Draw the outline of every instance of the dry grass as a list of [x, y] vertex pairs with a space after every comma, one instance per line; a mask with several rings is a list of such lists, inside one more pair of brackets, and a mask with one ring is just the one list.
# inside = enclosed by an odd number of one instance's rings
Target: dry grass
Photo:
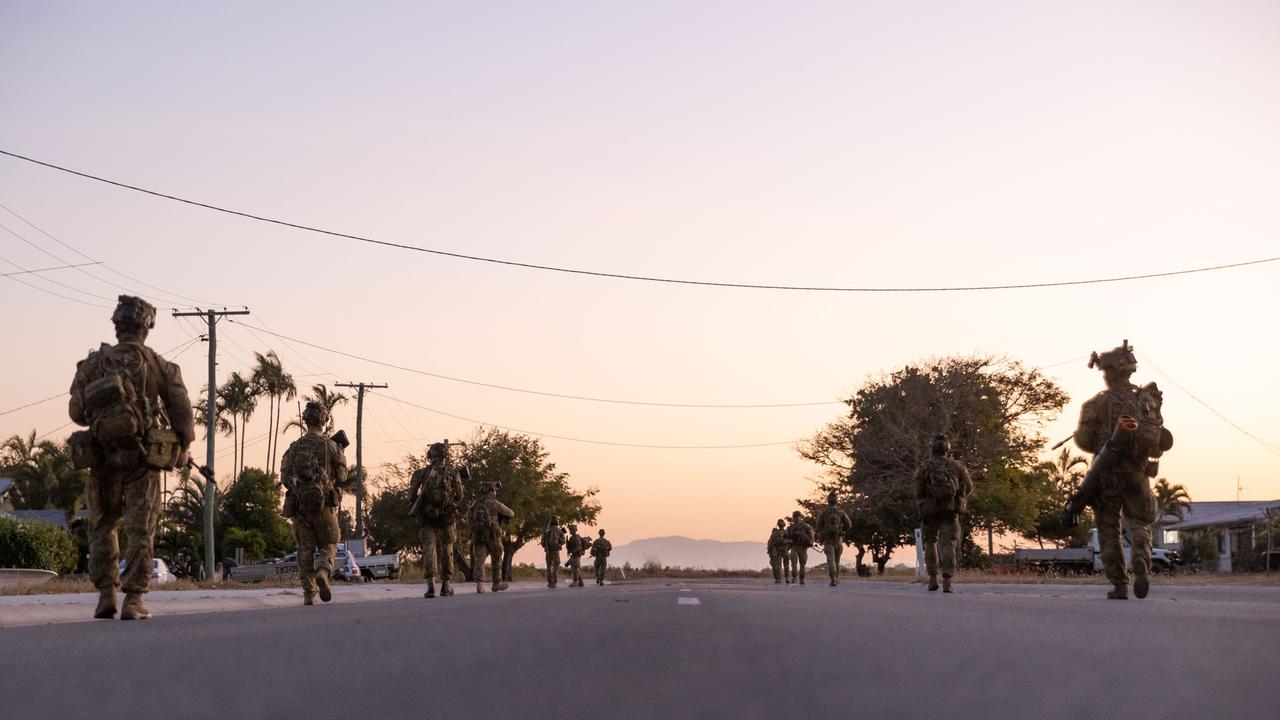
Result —
[[[284, 576], [265, 579], [257, 583], [241, 583], [230, 581], [217, 583], [209, 581], [199, 582], [181, 579], [173, 583], [150, 586], [155, 591], [215, 589], [289, 588], [298, 586], [297, 576]], [[88, 579], [82, 576], [63, 578], [55, 578], [41, 585], [0, 588], [0, 596], [91, 593], [97, 591]]]

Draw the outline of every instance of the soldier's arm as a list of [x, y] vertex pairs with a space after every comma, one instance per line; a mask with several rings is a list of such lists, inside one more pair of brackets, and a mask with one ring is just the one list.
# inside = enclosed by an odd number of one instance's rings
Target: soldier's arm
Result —
[[[349, 477], [347, 462], [342, 447], [332, 440], [326, 440], [329, 444], [329, 454], [331, 465], [330, 471], [335, 484], [340, 487], [346, 487], [352, 483], [347, 482]], [[356, 478], [352, 477], [353, 482]]]
[[416, 470], [411, 475], [409, 486], [409, 497], [412, 499], [416, 498], [419, 492], [423, 474], [422, 470]]
[[503, 518], [508, 519], [508, 520], [514, 518], [514, 511], [500, 501], [494, 500], [497, 513]]
[[286, 487], [288, 483], [287, 479], [293, 477], [293, 454], [294, 446], [291, 444], [286, 450], [283, 455], [280, 462], [280, 476], [282, 480], [286, 481]]
[[913, 483], [915, 487], [915, 497], [918, 499], [928, 497], [925, 467], [923, 465], [917, 469], [913, 477]]
[[83, 361], [77, 365], [77, 370], [70, 389], [70, 398], [68, 406], [68, 410], [69, 418], [78, 425], [85, 426], [89, 424], [85, 413], [83, 391], [83, 381], [80, 373]]
[[1074, 435], [1074, 439], [1078, 447], [1091, 454], [1096, 454], [1106, 441], [1106, 432], [1110, 429], [1104, 429], [1100, 433], [1098, 427], [1100, 419], [1099, 415], [1101, 402], [1095, 398], [1085, 402], [1081, 409], [1081, 413], [1077, 428]]
[[955, 465], [958, 476], [958, 487], [961, 497], [967, 497], [973, 493], [974, 487], [971, 477], [965, 466], [956, 460]]
[[160, 390], [162, 402], [169, 419], [171, 429], [178, 435], [182, 448], [186, 449], [195, 440], [194, 415], [188, 392], [182, 377], [181, 370], [178, 365], [156, 355], [162, 371], [164, 383]]

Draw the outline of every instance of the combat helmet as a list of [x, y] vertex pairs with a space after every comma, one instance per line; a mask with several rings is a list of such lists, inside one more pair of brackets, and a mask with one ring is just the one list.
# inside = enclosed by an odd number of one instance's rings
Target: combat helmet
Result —
[[128, 295], [118, 295], [117, 304], [111, 318], [114, 325], [119, 329], [153, 329], [155, 325], [156, 308], [148, 302], [140, 297]]
[[1127, 374], [1131, 374], [1137, 370], [1137, 361], [1132, 349], [1126, 338], [1120, 346], [1102, 353], [1094, 352], [1090, 356], [1088, 366], [1092, 368], [1097, 368], [1104, 371], [1112, 370]]
[[428, 448], [427, 457], [430, 460], [439, 460], [444, 458], [447, 453], [447, 444], [438, 442], [433, 444]]
[[314, 401], [309, 401], [305, 406], [302, 415], [303, 422], [310, 426], [324, 427], [327, 423], [329, 418], [328, 410], [321, 403]]
[[949, 442], [944, 434], [938, 433], [933, 438], [931, 445], [931, 450], [934, 455], [946, 455], [950, 450]]

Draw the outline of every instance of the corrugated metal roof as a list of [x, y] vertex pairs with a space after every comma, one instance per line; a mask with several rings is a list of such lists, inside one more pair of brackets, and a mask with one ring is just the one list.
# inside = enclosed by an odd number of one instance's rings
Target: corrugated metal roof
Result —
[[1280, 499], [1270, 501], [1226, 501], [1192, 502], [1190, 510], [1183, 521], [1165, 525], [1166, 530], [1187, 530], [1211, 526], [1245, 524], [1259, 521], [1265, 518], [1269, 510], [1280, 509]]
[[68, 527], [63, 510], [53, 510], [18, 510], [0, 513], [0, 516], [10, 517], [16, 520], [25, 521], [36, 520], [56, 525], [66, 531]]

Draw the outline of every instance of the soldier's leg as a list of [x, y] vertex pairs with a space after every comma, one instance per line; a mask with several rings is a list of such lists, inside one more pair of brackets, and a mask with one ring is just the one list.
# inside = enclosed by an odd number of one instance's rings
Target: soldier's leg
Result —
[[1131, 565], [1134, 575], [1134, 593], [1137, 598], [1142, 599], [1148, 594], [1151, 565], [1151, 535], [1150, 524], [1156, 520], [1157, 510], [1156, 501], [1145, 476], [1137, 478], [1139, 484], [1139, 491], [1126, 494], [1123, 501], [1123, 516], [1127, 520], [1131, 547]]
[[960, 530], [958, 514], [952, 512], [942, 514], [939, 519], [937, 540], [936, 545], [939, 557], [939, 562], [943, 583], [942, 582], [944, 592], [951, 592], [951, 581], [956, 569], [956, 545]]
[[489, 546], [486, 553], [492, 557], [492, 584], [491, 588], [494, 592], [505, 590], [509, 587], [509, 583], [503, 580], [502, 566], [504, 549], [501, 542], [495, 542]]
[[103, 619], [114, 617], [116, 610], [115, 593], [120, 584], [118, 561], [119, 557], [118, 532], [123, 517], [123, 494], [120, 484], [101, 471], [95, 469], [86, 482], [85, 494], [89, 512], [89, 561], [88, 566], [90, 579], [99, 591], [100, 599], [94, 616]]
[[607, 565], [607, 561], [598, 558], [594, 563], [595, 578], [597, 585], [603, 585]]
[[922, 540], [924, 544], [923, 552], [927, 574], [929, 579], [929, 590], [938, 590], [938, 566], [939, 562], [938, 551], [938, 539], [940, 528], [936, 515], [928, 515], [923, 518], [922, 529]]
[[294, 533], [297, 544], [297, 559], [299, 580], [303, 592], [305, 604], [312, 604], [317, 588], [315, 577], [314, 554], [316, 547], [316, 534], [312, 524], [312, 520], [301, 514], [294, 518], [293, 523]]
[[442, 582], [441, 592], [442, 596], [452, 595], [453, 593], [450, 583], [454, 569], [453, 552], [453, 545], [456, 540], [456, 526], [451, 522], [437, 529], [438, 536], [437, 549], [440, 554], [439, 563]]
[[434, 597], [434, 583], [437, 555], [435, 534], [429, 525], [423, 525], [418, 532], [421, 544], [421, 553], [424, 569], [424, 577], [428, 585], [427, 597]]
[[547, 580], [548, 587], [553, 588], [557, 586], [558, 580], [558, 575], [559, 555], [558, 551], [546, 551], [545, 555]]
[[806, 577], [806, 570], [808, 550], [806, 546], [798, 549], [797, 557], [798, 563], [798, 572], [800, 584], [804, 584]]
[[826, 543], [823, 548], [824, 554], [826, 558], [827, 570], [831, 585], [835, 585], [837, 581], [837, 559], [836, 546], [831, 543]]
[[488, 558], [489, 551], [481, 538], [472, 537], [471, 541], [473, 578], [476, 585], [477, 592], [483, 592], [483, 586], [485, 575], [485, 563]]
[[1107, 596], [1116, 599], [1123, 599], [1127, 597], [1128, 577], [1125, 565], [1121, 536], [1121, 514], [1122, 504], [1121, 500], [1108, 496], [1103, 496], [1094, 507], [1095, 521], [1097, 528], [1104, 576], [1113, 584], [1113, 591]]
[[154, 535], [159, 516], [160, 502], [160, 473], [138, 469], [124, 479], [123, 490], [124, 509], [123, 524], [127, 537], [124, 556], [126, 565], [121, 584], [126, 596], [121, 609], [121, 619], [147, 619], [151, 614], [142, 602], [142, 595], [147, 592], [153, 564]]

